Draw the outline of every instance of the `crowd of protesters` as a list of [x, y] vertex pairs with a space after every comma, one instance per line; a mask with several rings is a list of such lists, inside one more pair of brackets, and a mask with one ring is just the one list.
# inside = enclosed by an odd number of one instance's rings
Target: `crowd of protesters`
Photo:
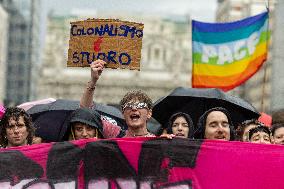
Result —
[[[127, 126], [127, 130], [124, 130], [119, 126], [107, 120], [103, 119], [97, 111], [93, 109], [94, 93], [97, 83], [104, 69], [105, 62], [101, 60], [97, 60], [90, 65], [91, 69], [91, 79], [88, 83], [86, 88], [83, 93], [80, 103], [80, 107], [71, 114], [69, 124], [64, 140], [94, 139], [124, 137], [154, 137], [156, 136], [147, 129], [147, 123], [152, 116], [152, 111], [153, 105], [152, 101], [147, 94], [141, 91], [132, 91], [127, 93], [120, 102], [121, 110]], [[174, 137], [194, 139], [205, 139], [249, 142], [267, 144], [284, 144], [284, 122], [280, 122], [272, 125], [271, 129], [267, 126], [255, 119], [245, 121], [236, 126], [233, 125], [232, 118], [229, 111], [222, 107], [215, 107], [208, 110], [201, 115], [195, 127], [190, 115], [183, 112], [177, 112], [168, 118], [167, 125], [163, 125], [163, 130], [160, 136], [169, 139]], [[44, 142], [39, 136], [35, 136], [35, 129], [32, 124], [31, 116], [23, 109], [18, 107], [11, 107], [6, 109], [1, 119], [0, 126], [0, 144], [2, 148], [21, 146]]]

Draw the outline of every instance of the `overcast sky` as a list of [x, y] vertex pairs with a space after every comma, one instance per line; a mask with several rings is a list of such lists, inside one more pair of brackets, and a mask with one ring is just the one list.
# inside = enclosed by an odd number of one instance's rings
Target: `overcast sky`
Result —
[[140, 12], [146, 13], [169, 14], [175, 14], [179, 15], [190, 14], [191, 18], [203, 21], [213, 22], [215, 18], [215, 14], [216, 6], [217, 5], [216, 0], [139, 0], [141, 1], [135, 0], [76, 0], [44, 0], [43, 3], [45, 14], [49, 11], [53, 9], [56, 13], [65, 14], [71, 13], [69, 11], [82, 9], [89, 10], [97, 10], [110, 12], [113, 11]]
[[146, 14], [148, 13], [162, 15], [190, 15], [192, 19], [193, 19], [205, 22], [215, 22], [215, 13], [217, 5], [216, 0], [138, 0], [74, 0], [42, 0], [42, 14], [41, 25], [42, 23], [41, 32], [41, 47], [43, 47], [45, 42], [44, 43], [46, 28], [46, 17], [49, 11], [53, 10], [57, 14], [63, 15], [67, 15], [74, 11], [79, 12], [83, 10], [84, 13], [86, 11], [91, 12], [101, 11], [112, 12], [124, 12], [122, 11], [133, 13], [135, 14], [135, 12]]

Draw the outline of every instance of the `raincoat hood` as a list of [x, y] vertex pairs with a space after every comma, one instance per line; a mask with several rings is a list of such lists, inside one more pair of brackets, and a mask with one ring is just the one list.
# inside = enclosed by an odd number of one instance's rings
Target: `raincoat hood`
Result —
[[102, 132], [102, 123], [100, 114], [96, 111], [88, 108], [81, 108], [77, 109], [71, 114], [70, 123], [79, 122], [85, 124], [86, 124], [97, 129], [101, 132]]
[[219, 107], [214, 107], [216, 108], [212, 108], [205, 112], [199, 119], [197, 124], [197, 128], [194, 133], [194, 138], [197, 139], [204, 139], [205, 132], [206, 120], [208, 116], [208, 114], [212, 112], [213, 111], [220, 111], [224, 113], [227, 116], [230, 127], [230, 141], [233, 141], [235, 139], [234, 132], [234, 128], [233, 123], [231, 117], [229, 113], [225, 108]]

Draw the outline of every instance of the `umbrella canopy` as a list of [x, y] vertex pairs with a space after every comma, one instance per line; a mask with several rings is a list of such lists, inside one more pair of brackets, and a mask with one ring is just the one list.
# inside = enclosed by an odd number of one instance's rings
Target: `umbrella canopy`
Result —
[[22, 108], [27, 111], [27, 110], [36, 105], [41, 104], [48, 104], [57, 100], [53, 98], [46, 98], [48, 99], [44, 99], [33, 101], [23, 103], [17, 106], [18, 107]]
[[[34, 127], [36, 128], [36, 135], [44, 139], [42, 140], [58, 142], [56, 141], [62, 141], [67, 131], [69, 126], [70, 118], [71, 114], [74, 110], [79, 108], [79, 101], [62, 99], [59, 99], [53, 102], [45, 104], [39, 104], [34, 106], [26, 111], [32, 116], [33, 120]], [[100, 104], [96, 104], [94, 109], [98, 111], [100, 115], [116, 121], [119, 126], [125, 127], [125, 122], [123, 117], [120, 111], [116, 108], [111, 106]]]
[[196, 125], [199, 117], [207, 110], [214, 107], [223, 107], [227, 109], [231, 115], [234, 125], [248, 119], [258, 118], [260, 114], [258, 112], [251, 104], [243, 99], [230, 95], [218, 89], [204, 89], [190, 88], [178, 87], [172, 91], [169, 95], [161, 98], [154, 103], [153, 112], [153, 117], [158, 121], [165, 127], [168, 120], [172, 114], [179, 111], [187, 113], [191, 116], [196, 127]]

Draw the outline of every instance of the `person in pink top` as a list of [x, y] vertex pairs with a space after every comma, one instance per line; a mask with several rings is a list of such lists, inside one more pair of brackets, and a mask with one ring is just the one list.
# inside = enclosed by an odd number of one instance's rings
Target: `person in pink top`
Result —
[[[120, 103], [123, 115], [125, 119], [128, 128], [125, 132], [118, 126], [111, 123], [105, 120], [102, 120], [103, 126], [103, 134], [105, 138], [122, 137], [150, 137], [155, 135], [151, 133], [147, 130], [147, 121], [151, 118], [153, 105], [152, 101], [147, 94], [141, 91], [131, 91], [126, 94], [123, 98]], [[89, 81], [81, 99], [80, 104], [81, 107], [93, 107], [93, 97], [96, 85], [104, 69], [104, 65], [107, 63], [102, 60], [96, 60], [90, 65], [91, 69], [91, 80]]]

